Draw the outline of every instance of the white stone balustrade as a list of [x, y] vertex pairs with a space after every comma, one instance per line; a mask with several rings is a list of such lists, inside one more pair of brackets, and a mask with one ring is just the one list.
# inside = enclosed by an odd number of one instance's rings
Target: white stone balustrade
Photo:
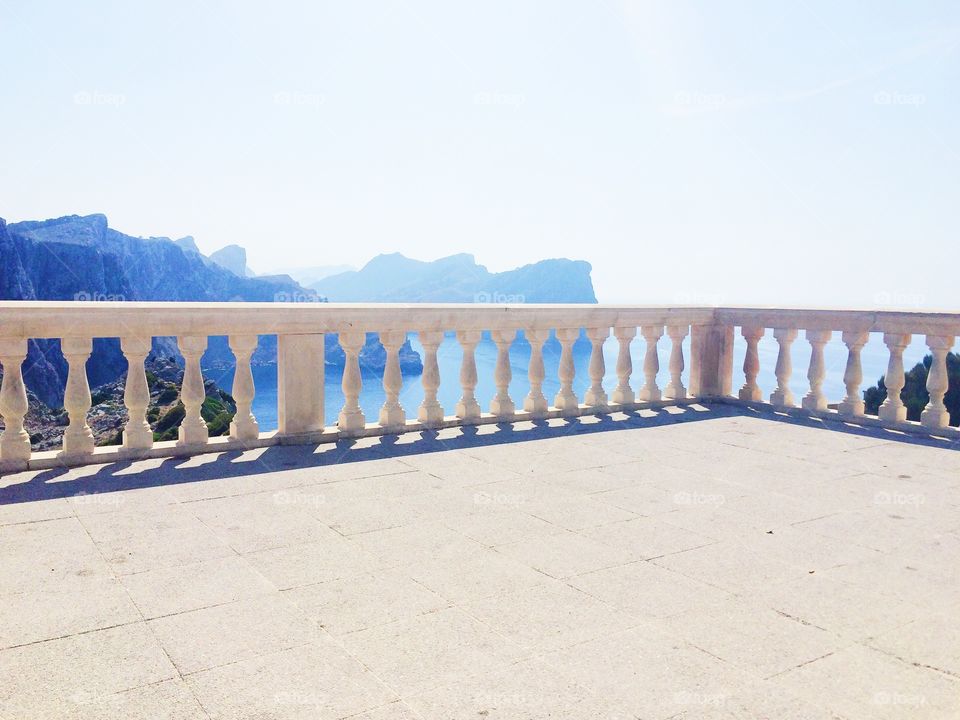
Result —
[[948, 411], [943, 402], [945, 394], [948, 389], [948, 382], [946, 362], [946, 357], [954, 342], [954, 336], [929, 335], [925, 338], [927, 345], [931, 352], [932, 360], [927, 380], [926, 387], [929, 394], [929, 401], [921, 414], [921, 422], [923, 426], [930, 428], [942, 428], [948, 425]]
[[477, 330], [457, 331], [457, 339], [462, 349], [463, 354], [460, 375], [460, 380], [462, 395], [456, 406], [456, 416], [463, 421], [471, 421], [479, 419], [482, 413], [480, 406], [475, 396], [475, 389], [478, 382], [477, 369], [475, 359], [476, 348], [481, 339], [481, 332]]
[[[237, 445], [252, 447], [481, 423], [564, 417], [642, 407], [701, 402], [764, 402], [758, 378], [774, 375], [776, 386], [769, 403], [783, 411], [887, 425], [898, 429], [957, 437], [945, 406], [947, 356], [960, 329], [960, 313], [865, 312], [727, 308], [543, 305], [504, 306], [412, 305], [341, 305], [301, 306], [236, 303], [95, 303], [0, 302], [0, 364], [3, 368], [0, 401], [4, 430], [0, 438], [0, 470], [98, 462], [114, 457], [156, 457], [193, 454]], [[32, 453], [25, 418], [29, 407], [23, 377], [29, 339], [59, 339], [69, 368], [63, 400], [69, 419], [61, 451]], [[118, 338], [128, 366], [124, 397], [128, 415], [121, 447], [95, 449], [87, 417], [91, 401], [85, 367], [95, 338]], [[155, 442], [145, 414], [150, 400], [143, 366], [154, 337], [176, 337], [185, 364], [181, 395], [185, 413], [177, 442]], [[228, 437], [210, 437], [200, 411], [205, 397], [201, 359], [213, 335], [227, 336], [236, 361], [232, 393], [238, 406]], [[277, 335], [278, 391], [278, 430], [262, 433], [251, 408], [256, 397], [251, 362], [260, 335]], [[924, 335], [933, 359], [926, 383], [930, 399], [918, 423], [909, 421], [900, 393], [904, 385], [904, 350], [915, 335]], [[871, 333], [882, 333], [889, 355], [885, 381], [888, 393], [877, 417], [863, 415], [861, 352]], [[415, 332], [423, 348], [423, 401], [410, 418], [399, 400], [403, 383], [399, 356], [408, 332]], [[325, 335], [335, 335], [344, 353], [343, 402], [333, 428], [324, 423]], [[460, 399], [448, 417], [438, 398], [441, 379], [437, 355], [446, 332], [454, 334], [463, 354], [459, 372]], [[828, 398], [824, 391], [824, 352], [833, 332], [839, 332], [847, 350], [843, 398]], [[491, 340], [498, 349], [492, 380], [496, 390], [488, 412], [484, 412], [474, 395], [478, 384], [477, 345]], [[792, 373], [791, 348], [800, 328], [809, 346], [808, 389], [797, 409], [789, 386]], [[521, 331], [529, 344], [528, 391], [523, 399], [511, 397], [511, 347]], [[361, 376], [359, 358], [368, 336], [378, 335], [387, 356], [382, 379]], [[363, 382], [381, 382], [385, 398], [375, 423], [368, 423], [360, 404]], [[733, 391], [733, 329], [739, 328], [745, 350], [742, 387]], [[778, 343], [776, 367], [761, 367], [758, 344], [768, 328]], [[618, 341], [614, 382], [608, 397], [604, 342], [612, 335]], [[583, 332], [591, 346], [585, 377], [577, 378], [574, 347]], [[669, 380], [661, 393], [656, 380], [660, 368], [659, 341], [665, 333], [671, 342], [666, 350]], [[643, 338], [642, 371], [635, 376], [632, 341]], [[543, 391], [546, 380], [560, 387], [551, 403]], [[548, 348], [555, 373], [544, 360]], [[576, 388], [584, 390], [582, 405]], [[683, 385], [689, 369], [689, 388]]]
[[542, 390], [542, 386], [546, 376], [543, 358], [543, 347], [548, 337], [548, 331], [533, 328], [525, 330], [525, 335], [531, 347], [531, 353], [528, 372], [528, 380], [531, 388], [524, 400], [524, 410], [535, 418], [541, 418], [546, 415], [548, 408], [548, 402]]
[[773, 335], [778, 344], [778, 354], [775, 369], [775, 373], [777, 385], [770, 398], [770, 403], [776, 408], [789, 408], [795, 405], [794, 397], [790, 387], [790, 378], [792, 371], [791, 347], [798, 334], [797, 329], [783, 328], [775, 328]]
[[556, 330], [556, 336], [561, 344], [561, 354], [558, 371], [560, 387], [553, 404], [567, 415], [573, 415], [579, 408], [579, 402], [573, 388], [575, 373], [573, 346], [579, 335], [579, 328], [561, 328]]
[[645, 379], [645, 383], [638, 394], [638, 399], [643, 402], [659, 402], [661, 398], [661, 392], [657, 383], [657, 375], [659, 371], [658, 342], [663, 334], [663, 325], [657, 326], [643, 326], [642, 332], [646, 345], [643, 370]]
[[24, 427], [24, 418], [28, 410], [28, 401], [22, 374], [22, 365], [26, 357], [28, 347], [26, 338], [0, 338], [0, 360], [4, 373], [0, 389], [0, 414], [4, 422], [4, 429], [0, 439], [0, 461], [15, 467], [21, 463], [25, 463], [31, 457], [31, 445], [30, 438]]
[[251, 357], [258, 344], [258, 335], [231, 335], [229, 339], [229, 344], [236, 360], [232, 394], [236, 404], [236, 412], [233, 420], [230, 425], [230, 437], [235, 440], [245, 441], [256, 440], [259, 436], [259, 426], [252, 412], [251, 407], [255, 392], [254, 382], [251, 365]]
[[618, 327], [613, 330], [618, 343], [618, 354], [616, 368], [618, 383], [612, 395], [612, 401], [616, 404], [629, 404], [635, 401], [635, 394], [630, 385], [630, 379], [633, 368], [630, 350], [631, 343], [637, 332], [637, 327]]
[[757, 382], [760, 366], [758, 349], [759, 341], [765, 333], [764, 327], [755, 327], [745, 326], [741, 328], [741, 333], [747, 344], [743, 366], [743, 371], [745, 378], [744, 384], [739, 391], [738, 397], [742, 400], [750, 402], [758, 402], [762, 400], [762, 392]]
[[670, 399], [682, 399], [687, 397], [687, 391], [682, 381], [682, 375], [685, 365], [682, 342], [688, 333], [688, 326], [668, 326], [667, 333], [671, 340], [671, 349], [669, 359], [670, 380], [663, 393], [663, 397]]
[[499, 418], [508, 418], [515, 413], [515, 405], [509, 394], [509, 385], [512, 379], [512, 372], [509, 357], [510, 347], [516, 336], [516, 331], [508, 331], [498, 330], [493, 332], [492, 338], [497, 347], [497, 359], [494, 374], [494, 379], [496, 387], [496, 394], [491, 403], [491, 413]]
[[386, 352], [386, 361], [383, 378], [383, 385], [386, 397], [383, 405], [380, 410], [379, 423], [382, 427], [389, 429], [398, 429], [404, 426], [406, 419], [405, 412], [399, 401], [399, 397], [402, 386], [402, 376], [399, 357], [400, 350], [406, 339], [406, 332], [380, 332], [380, 340]]
[[417, 334], [424, 349], [423, 368], [421, 380], [424, 391], [424, 398], [418, 410], [418, 420], [428, 427], [435, 427], [442, 423], [444, 416], [444, 411], [437, 398], [437, 394], [440, 384], [440, 376], [437, 358], [437, 352], [444, 335], [441, 331], [421, 331]]
[[824, 347], [831, 337], [832, 332], [823, 330], [808, 330], [804, 333], [811, 347], [811, 355], [807, 375], [810, 389], [801, 402], [801, 406], [807, 410], [827, 410], [827, 401], [822, 388], [825, 374], [824, 355]]
[[860, 394], [860, 387], [863, 376], [861, 364], [861, 351], [869, 338], [869, 333], [861, 331], [844, 331], [841, 339], [848, 349], [848, 357], [843, 378], [847, 396], [838, 404], [838, 411], [846, 415], [859, 416], [864, 414], [864, 402]]
[[359, 404], [359, 399], [362, 388], [362, 378], [359, 365], [359, 353], [365, 342], [365, 332], [354, 330], [339, 333], [339, 342], [345, 354], [345, 362], [341, 385], [344, 398], [344, 404], [338, 417], [338, 429], [346, 436], [359, 435], [365, 426], [365, 416]]
[[146, 413], [150, 400], [150, 396], [144, 366], [145, 360], [151, 349], [151, 338], [138, 336], [123, 336], [121, 340], [121, 349], [128, 363], [127, 377], [124, 389], [124, 403], [128, 413], [128, 419], [122, 434], [122, 445], [125, 450], [134, 452], [152, 447], [153, 433], [146, 419]]
[[903, 361], [903, 353], [910, 341], [912, 335], [903, 333], [884, 333], [883, 340], [888, 349], [889, 355], [887, 370], [884, 377], [884, 382], [887, 392], [887, 397], [879, 409], [878, 414], [881, 419], [896, 423], [905, 421], [907, 416], [907, 410], [901, 398], [901, 393], [905, 383], [905, 377]]
[[68, 414], [69, 423], [63, 437], [63, 456], [75, 459], [93, 453], [95, 445], [93, 433], [87, 422], [87, 414], [91, 407], [91, 395], [86, 372], [86, 363], [92, 351], [92, 338], [63, 338], [61, 345], [62, 352], [68, 363], [68, 376], [64, 396], [64, 407]]
[[180, 396], [185, 409], [185, 414], [179, 429], [179, 446], [203, 446], [207, 442], [209, 434], [207, 426], [201, 415], [201, 407], [206, 396], [200, 363], [203, 353], [207, 350], [208, 337], [191, 335], [178, 337], [178, 347], [184, 358], [184, 372]]
[[591, 353], [589, 367], [589, 373], [591, 384], [585, 395], [585, 404], [594, 408], [605, 408], [608, 403], [608, 398], [602, 384], [605, 373], [605, 363], [603, 355], [603, 344], [611, 332], [606, 326], [599, 328], [590, 328], [586, 331], [591, 344]]

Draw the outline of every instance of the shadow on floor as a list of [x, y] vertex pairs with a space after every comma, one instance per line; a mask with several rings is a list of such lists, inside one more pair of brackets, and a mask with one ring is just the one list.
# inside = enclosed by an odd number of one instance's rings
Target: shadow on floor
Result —
[[873, 426], [862, 426], [722, 403], [707, 405], [692, 405], [543, 421], [460, 427], [437, 431], [424, 431], [313, 445], [277, 446], [252, 450], [238, 449], [190, 457], [118, 462], [96, 466], [30, 471], [9, 477], [12, 483], [0, 488], [0, 505], [195, 482], [341, 464], [475, 447], [506, 444], [575, 435], [645, 428], [731, 417], [750, 417], [891, 441], [960, 451], [960, 442], [937, 438], [909, 435]]

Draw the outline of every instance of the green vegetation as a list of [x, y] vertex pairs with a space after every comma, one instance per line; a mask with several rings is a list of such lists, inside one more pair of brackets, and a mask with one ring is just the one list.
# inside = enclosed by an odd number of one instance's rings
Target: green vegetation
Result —
[[[921, 413], [930, 398], [926, 388], [926, 383], [932, 356], [928, 355], [905, 374], [905, 383], [901, 397], [907, 409], [907, 420], [919, 421]], [[949, 423], [955, 426], [960, 425], [960, 355], [950, 352], [947, 357], [948, 389], [944, 399], [949, 415]], [[867, 389], [864, 393], [866, 413], [876, 415], [880, 406], [887, 396], [887, 389], [882, 376], [876, 385]]]
[[[233, 398], [226, 392], [218, 390], [215, 395], [207, 396], [201, 406], [201, 416], [207, 425], [210, 436], [220, 436], [229, 434], [229, 426], [235, 413], [235, 404]], [[153, 425], [155, 441], [175, 440], [178, 436], [178, 429], [185, 415], [185, 409], [182, 402], [177, 402], [174, 406], [160, 416]]]

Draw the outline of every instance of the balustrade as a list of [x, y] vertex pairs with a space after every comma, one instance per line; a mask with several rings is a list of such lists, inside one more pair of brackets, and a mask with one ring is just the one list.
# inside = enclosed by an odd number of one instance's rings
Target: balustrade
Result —
[[664, 397], [670, 399], [686, 399], [687, 393], [682, 381], [682, 374], [685, 366], [682, 343], [688, 332], [688, 328], [684, 326], [671, 326], [667, 328], [667, 333], [671, 340], [671, 350], [669, 358], [669, 364], [670, 380], [663, 393]]
[[948, 379], [946, 363], [946, 357], [954, 342], [954, 337], [950, 336], [926, 335], [926, 343], [931, 352], [932, 360], [928, 374], [926, 386], [929, 396], [929, 401], [921, 414], [921, 425], [930, 428], [942, 428], [948, 425], [948, 411], [944, 404], [944, 397], [948, 387]]
[[663, 325], [659, 326], [643, 326], [642, 332], [646, 345], [643, 370], [645, 379], [645, 383], [638, 395], [639, 400], [645, 402], [657, 402], [661, 400], [661, 392], [657, 384], [657, 377], [659, 370], [658, 342], [663, 334]]
[[630, 385], [630, 379], [632, 372], [632, 360], [630, 352], [630, 345], [637, 332], [636, 327], [616, 327], [614, 333], [619, 345], [616, 369], [618, 384], [612, 395], [612, 401], [617, 404], [630, 404], [634, 402], [636, 397], [634, 392]]
[[121, 338], [121, 349], [128, 363], [127, 376], [124, 388], [124, 402], [128, 415], [128, 419], [124, 427], [122, 438], [122, 447], [128, 451], [136, 451], [150, 448], [153, 443], [153, 433], [146, 419], [146, 413], [150, 399], [150, 395], [144, 365], [147, 356], [151, 349], [151, 337], [125, 336]]
[[[88, 305], [0, 302], [0, 324], [8, 334], [0, 339], [0, 412], [5, 426], [0, 439], [0, 470], [91, 462], [98, 458], [191, 454], [215, 448], [305, 442], [452, 425], [571, 416], [644, 406], [702, 401], [763, 403], [759, 375], [772, 372], [776, 385], [768, 403], [784, 411], [883, 424], [956, 437], [944, 400], [948, 389], [947, 356], [960, 329], [960, 314], [884, 313], [708, 308], [683, 309], [589, 306], [464, 307], [460, 306], [332, 306], [324, 308], [275, 307], [189, 304], [137, 305], [118, 303]], [[22, 373], [30, 338], [59, 338], [68, 369], [63, 402], [69, 419], [59, 453], [32, 453], [26, 421], [29, 407]], [[94, 451], [94, 437], [87, 419], [92, 403], [86, 368], [95, 338], [118, 337], [128, 365], [123, 397], [127, 412], [120, 448]], [[155, 442], [146, 414], [151, 399], [144, 368], [154, 337], [175, 336], [185, 367], [180, 393], [184, 414], [176, 442]], [[236, 361], [232, 391], [237, 406], [227, 437], [210, 438], [202, 413], [205, 393], [201, 361], [211, 335], [226, 335]], [[278, 431], [263, 433], [253, 411], [256, 390], [251, 362], [260, 335], [272, 332], [278, 337]], [[905, 383], [903, 355], [913, 333], [923, 328], [932, 359], [926, 386], [930, 399], [918, 422], [909, 422], [900, 394]], [[881, 333], [889, 355], [885, 377], [887, 396], [875, 419], [863, 415], [861, 352], [871, 332]], [[384, 399], [375, 424], [368, 425], [362, 407], [361, 350], [376, 332], [385, 353], [382, 386]], [[410, 327], [416, 328], [423, 349], [422, 400], [412, 421], [401, 404], [401, 351]], [[343, 400], [334, 428], [325, 427], [323, 413], [325, 333], [335, 333], [344, 355]], [[459, 397], [452, 417], [446, 417], [438, 395], [441, 381], [438, 354], [445, 331], [453, 331], [463, 353], [459, 371]], [[825, 391], [825, 349], [834, 331], [839, 331], [847, 352], [843, 398], [833, 406]], [[478, 383], [477, 354], [485, 329], [497, 351], [492, 376], [495, 391], [486, 414], [475, 397]], [[801, 327], [810, 349], [807, 391], [797, 409], [791, 389], [791, 349]], [[529, 343], [528, 391], [521, 400], [511, 396], [511, 350], [520, 330]], [[739, 327], [745, 345], [742, 385], [733, 397], [732, 345], [733, 327]], [[758, 344], [769, 327], [778, 345], [775, 367], [762, 369]], [[615, 382], [608, 398], [604, 343], [612, 334], [617, 343]], [[578, 386], [575, 346], [583, 330], [590, 345], [585, 377]], [[668, 380], [662, 391], [658, 386], [659, 340], [666, 334], [669, 339]], [[644, 340], [642, 371], [635, 381], [631, 344], [638, 335]], [[557, 366], [548, 372], [545, 354], [553, 331], [561, 351]], [[548, 377], [560, 386], [551, 404], [543, 390]], [[135, 334], [116, 332], [131, 327], [143, 328]], [[585, 388], [582, 405], [575, 386]], [[683, 384], [689, 368], [690, 388]]]
[[822, 388], [825, 374], [824, 357], [824, 347], [832, 335], [831, 331], [817, 330], [806, 330], [805, 335], [811, 347], [811, 355], [808, 372], [809, 391], [801, 401], [801, 406], [807, 410], [826, 410], [828, 404]]
[[912, 335], [901, 333], [885, 333], [883, 339], [889, 353], [889, 360], [884, 379], [887, 392], [887, 397], [879, 409], [879, 417], [890, 422], [902, 422], [906, 420], [907, 410], [901, 398], [901, 392], [905, 384], [905, 376], [903, 362], [903, 353], [910, 341]]

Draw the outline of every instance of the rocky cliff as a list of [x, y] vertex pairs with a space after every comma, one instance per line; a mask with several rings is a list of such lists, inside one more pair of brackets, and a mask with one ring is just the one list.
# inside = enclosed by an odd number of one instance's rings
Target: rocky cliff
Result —
[[456, 302], [479, 303], [597, 303], [591, 279], [591, 266], [588, 262], [565, 259], [548, 259], [505, 272], [491, 273], [468, 254], [458, 254], [431, 262], [417, 261], [396, 253], [375, 257], [360, 270], [341, 273], [314, 282], [309, 286], [333, 302]]
[[[201, 255], [191, 237], [178, 240], [131, 237], [109, 227], [105, 215], [72, 216], [49, 220], [7, 224], [0, 218], [0, 300], [144, 301], [319, 301], [324, 298], [286, 276], [242, 277]], [[24, 375], [28, 389], [52, 408], [62, 405], [67, 368], [57, 340], [31, 340]], [[96, 339], [88, 371], [91, 387], [117, 380], [127, 367], [117, 339]], [[224, 337], [210, 338], [210, 347], [203, 361], [205, 366], [228, 364], [233, 360]], [[270, 363], [276, 358], [276, 337], [263, 336], [253, 362]], [[362, 354], [365, 367], [382, 369], [378, 344], [372, 339]], [[155, 338], [154, 353], [180, 358], [173, 338]], [[420, 358], [406, 346], [402, 358], [405, 372], [419, 372]], [[327, 336], [328, 363], [343, 364], [334, 336]]]

